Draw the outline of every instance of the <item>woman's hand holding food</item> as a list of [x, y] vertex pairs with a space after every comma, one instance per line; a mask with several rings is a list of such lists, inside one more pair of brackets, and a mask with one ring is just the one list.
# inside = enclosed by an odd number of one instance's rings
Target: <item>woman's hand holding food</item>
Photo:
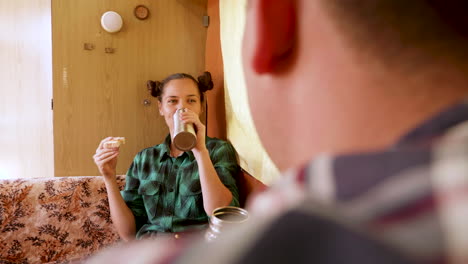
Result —
[[125, 138], [111, 137], [107, 137], [101, 141], [97, 149], [96, 148], [96, 153], [93, 157], [94, 161], [103, 177], [108, 178], [115, 177], [116, 173], [117, 158], [119, 154], [119, 145], [125, 142]]

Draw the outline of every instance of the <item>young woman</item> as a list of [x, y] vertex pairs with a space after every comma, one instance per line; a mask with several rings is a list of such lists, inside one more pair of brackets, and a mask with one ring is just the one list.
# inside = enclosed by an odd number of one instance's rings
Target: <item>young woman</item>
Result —
[[[112, 136], [102, 140], [94, 156], [94, 160], [100, 172], [104, 178], [107, 190], [112, 221], [123, 240], [139, 239], [148, 236], [153, 236], [158, 233], [183, 232], [192, 229], [200, 229], [207, 225], [208, 217], [215, 208], [229, 205], [238, 206], [238, 192], [234, 178], [238, 169], [235, 151], [230, 143], [217, 139], [205, 136], [206, 127], [201, 123], [199, 117], [202, 112], [202, 105], [205, 91], [212, 89], [213, 83], [209, 72], [205, 72], [197, 81], [191, 75], [180, 73], [171, 75], [162, 81], [148, 82], [152, 90], [152, 95], [158, 98], [159, 114], [164, 117], [170, 132], [163, 143], [143, 150], [137, 154], [126, 175], [126, 187], [121, 193], [115, 180], [117, 159], [119, 152], [119, 148], [105, 148], [103, 144], [113, 139]], [[179, 113], [182, 123], [192, 123], [195, 127], [197, 139], [195, 147], [190, 151], [184, 152], [176, 148], [172, 142], [174, 130], [174, 113], [179, 109], [186, 109]]]

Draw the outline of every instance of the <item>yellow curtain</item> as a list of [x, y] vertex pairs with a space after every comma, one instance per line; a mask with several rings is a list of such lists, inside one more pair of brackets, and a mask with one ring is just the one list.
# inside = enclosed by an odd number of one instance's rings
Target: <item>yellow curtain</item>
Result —
[[246, 7], [246, 0], [220, 0], [220, 31], [222, 52], [224, 64], [226, 113], [227, 133], [227, 137], [236, 149], [239, 155], [240, 165], [251, 174], [266, 184], [270, 184], [279, 177], [279, 172], [268, 156], [261, 144], [253, 123], [247, 98], [247, 92], [242, 69], [241, 58], [241, 45], [245, 21]]

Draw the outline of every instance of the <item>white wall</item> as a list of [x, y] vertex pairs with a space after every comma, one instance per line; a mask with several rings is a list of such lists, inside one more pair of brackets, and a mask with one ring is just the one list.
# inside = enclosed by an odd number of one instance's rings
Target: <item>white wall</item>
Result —
[[53, 136], [52, 113], [50, 106], [50, 100], [52, 96], [52, 50], [51, 15], [51, 0], [0, 0], [0, 178], [33, 177], [53, 177]]

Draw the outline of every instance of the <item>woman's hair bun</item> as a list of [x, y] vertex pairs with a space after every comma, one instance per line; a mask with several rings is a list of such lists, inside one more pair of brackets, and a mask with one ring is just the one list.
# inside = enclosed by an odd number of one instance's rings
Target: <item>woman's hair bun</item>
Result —
[[151, 91], [151, 95], [154, 97], [159, 97], [161, 95], [162, 89], [161, 90], [162, 83], [158, 81], [147, 80], [147, 89]]
[[201, 92], [205, 92], [209, 90], [213, 89], [214, 84], [213, 83], [211, 73], [207, 71], [206, 70], [203, 74], [198, 77], [198, 81], [200, 90]]

